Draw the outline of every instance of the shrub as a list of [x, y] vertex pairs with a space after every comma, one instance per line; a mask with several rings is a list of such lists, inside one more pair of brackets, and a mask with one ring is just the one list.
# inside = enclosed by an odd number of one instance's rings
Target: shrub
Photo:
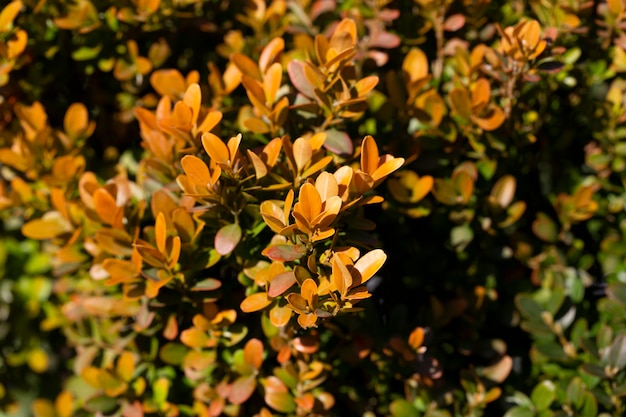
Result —
[[545, 1], [295, 1], [123, 0], [114, 5], [100, 0], [14, 0], [0, 9], [0, 215], [4, 237], [0, 242], [0, 405], [7, 415], [40, 417], [86, 415], [319, 416], [621, 416], [625, 411], [626, 381], [625, 146], [626, 7], [623, 2]]

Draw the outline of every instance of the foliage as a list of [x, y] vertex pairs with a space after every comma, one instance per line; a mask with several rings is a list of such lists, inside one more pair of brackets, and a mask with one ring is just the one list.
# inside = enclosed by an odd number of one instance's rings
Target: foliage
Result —
[[622, 416], [626, 411], [626, 188], [626, 5], [623, 1], [543, 0], [488, 1], [184, 0], [13, 0], [0, 8], [0, 275], [0, 410], [10, 416], [62, 417], [91, 415], [312, 416]]

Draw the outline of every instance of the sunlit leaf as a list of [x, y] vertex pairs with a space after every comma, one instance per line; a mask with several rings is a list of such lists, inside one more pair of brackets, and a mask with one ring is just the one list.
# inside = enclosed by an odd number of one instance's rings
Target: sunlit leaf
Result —
[[248, 313], [264, 309], [266, 307], [271, 304], [272, 300], [268, 298], [267, 294], [263, 292], [259, 292], [251, 295], [245, 298], [240, 304], [240, 308], [243, 312]]
[[215, 248], [218, 253], [223, 256], [230, 254], [235, 248], [241, 239], [242, 235], [241, 227], [238, 224], [234, 223], [221, 227], [215, 237]]

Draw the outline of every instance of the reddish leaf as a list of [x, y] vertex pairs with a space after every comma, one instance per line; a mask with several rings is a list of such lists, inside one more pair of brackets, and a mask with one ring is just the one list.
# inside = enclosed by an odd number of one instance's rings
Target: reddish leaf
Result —
[[281, 261], [285, 262], [297, 260], [303, 257], [307, 252], [306, 246], [300, 244], [292, 245], [286, 244], [284, 245], [277, 245], [271, 246], [265, 249], [262, 254], [273, 260], [277, 261]]
[[234, 223], [221, 227], [215, 237], [215, 248], [218, 254], [224, 256], [230, 254], [235, 248], [241, 239], [242, 235], [241, 227], [238, 224]]
[[465, 24], [465, 19], [464, 15], [460, 14], [455, 14], [450, 16], [445, 20], [444, 25], [444, 30], [451, 32], [457, 31], [461, 29]]
[[254, 374], [249, 376], [244, 376], [240, 377], [233, 382], [228, 398], [229, 402], [233, 404], [242, 404], [248, 400], [248, 399], [253, 393], [256, 387], [256, 378]]
[[269, 297], [276, 297], [282, 294], [290, 288], [296, 283], [296, 279], [295, 275], [293, 271], [287, 271], [279, 274], [271, 280], [268, 292]]

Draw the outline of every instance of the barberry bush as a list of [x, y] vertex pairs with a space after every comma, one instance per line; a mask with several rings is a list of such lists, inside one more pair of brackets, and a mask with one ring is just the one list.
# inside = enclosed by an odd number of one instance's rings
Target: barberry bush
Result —
[[622, 0], [393, 0], [12, 0], [0, 6], [0, 413], [11, 417], [121, 416], [179, 416], [606, 417], [626, 414], [626, 3]]

